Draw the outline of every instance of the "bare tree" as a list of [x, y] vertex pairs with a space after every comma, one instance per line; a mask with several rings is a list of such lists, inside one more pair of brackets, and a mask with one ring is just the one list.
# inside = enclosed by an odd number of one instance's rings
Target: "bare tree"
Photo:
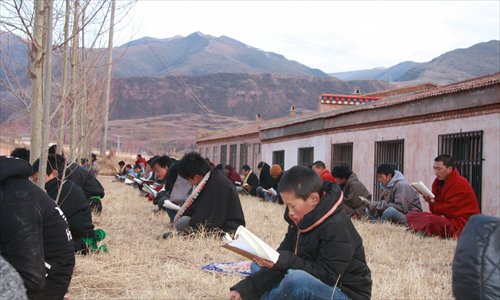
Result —
[[105, 90], [104, 109], [104, 115], [102, 131], [102, 137], [100, 150], [100, 154], [103, 155], [105, 154], [107, 146], [108, 126], [109, 113], [110, 93], [111, 87], [112, 65], [113, 43], [114, 26], [115, 18], [115, 0], [111, 0], [112, 2], [111, 10], [110, 25], [108, 43], [107, 55], [106, 74], [105, 78], [106, 82]]
[[34, 22], [31, 47], [30, 56], [30, 77], [32, 94], [31, 117], [31, 142], [30, 163], [33, 163], [36, 159], [40, 158], [41, 150], [41, 145], [42, 99], [42, 79], [43, 57], [43, 47], [42, 43], [43, 35], [43, 25], [44, 19], [43, 14], [44, 4], [44, 0], [35, 0], [34, 5]]
[[[62, 79], [60, 91], [60, 103], [58, 109], [58, 117], [57, 144], [58, 153], [61, 154], [63, 153], [64, 140], [65, 118], [65, 112], [68, 94], [67, 91], [68, 71], [68, 59], [69, 55], [68, 44], [67, 42], [63, 43], [62, 74]], [[70, 4], [70, 0], [66, 0], [65, 10], [64, 31], [64, 41], [68, 41], [69, 37], [69, 30]]]
[[42, 102], [43, 109], [42, 126], [40, 152], [41, 150], [39, 169], [38, 184], [41, 188], [45, 188], [45, 173], [47, 161], [46, 157], [48, 149], [50, 122], [51, 89], [52, 81], [52, 29], [53, 7], [53, 0], [45, 0], [44, 19], [45, 19], [44, 26], [44, 37], [43, 41], [44, 45], [44, 49], [43, 86], [43, 94]]

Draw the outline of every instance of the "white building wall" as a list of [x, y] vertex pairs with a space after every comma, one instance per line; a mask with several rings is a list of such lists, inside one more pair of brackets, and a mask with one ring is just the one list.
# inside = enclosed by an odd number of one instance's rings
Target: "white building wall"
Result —
[[[404, 173], [407, 180], [411, 182], [421, 180], [430, 188], [435, 177], [432, 166], [435, 158], [438, 153], [438, 135], [483, 130], [483, 149], [482, 182], [482, 213], [492, 215], [500, 216], [500, 113], [446, 120], [355, 131], [350, 131], [285, 140], [270, 143], [264, 142], [262, 146], [262, 159], [268, 163], [272, 162], [272, 151], [285, 150], [285, 170], [297, 165], [298, 147], [314, 147], [314, 160], [323, 160], [331, 170], [331, 145], [337, 143], [353, 142], [353, 170], [371, 192], [374, 186], [374, 170], [375, 142], [385, 140], [404, 139]], [[428, 210], [427, 203], [423, 207]]]
[[308, 147], [314, 147], [314, 161], [320, 160], [324, 161], [326, 153], [327, 146], [325, 143], [325, 136], [314, 136], [300, 139], [296, 139], [271, 143], [262, 143], [262, 160], [270, 165], [272, 164], [272, 152], [275, 151], [285, 150], [284, 169], [287, 170], [294, 166], [298, 165], [298, 149]]

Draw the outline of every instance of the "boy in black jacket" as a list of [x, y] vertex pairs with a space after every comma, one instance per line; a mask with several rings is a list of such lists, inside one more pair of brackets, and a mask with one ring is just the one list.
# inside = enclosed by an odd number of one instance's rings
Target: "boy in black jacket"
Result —
[[64, 215], [51, 198], [28, 179], [32, 172], [31, 167], [27, 161], [11, 157], [0, 156], [0, 253], [19, 273], [23, 280], [29, 299], [62, 299], [67, 291], [72, 275], [75, 262], [73, 246], [70, 233]]
[[[61, 182], [62, 171], [65, 166], [65, 160], [60, 154], [49, 154], [47, 162], [47, 166], [46, 173], [47, 175], [45, 187], [48, 195], [57, 202], [67, 219], [74, 242], [74, 251], [85, 254], [89, 251], [88, 246], [85, 240], [90, 241], [95, 237], [94, 226], [92, 222], [92, 216], [89, 203], [82, 189], [70, 180], [65, 180]], [[32, 177], [35, 182], [38, 178], [39, 166], [39, 159], [33, 165], [33, 173]], [[62, 187], [59, 195], [59, 190], [62, 183]]]
[[338, 185], [323, 181], [311, 168], [296, 166], [285, 173], [280, 181], [279, 190], [286, 205], [285, 219], [289, 225], [287, 234], [278, 249], [280, 255], [276, 264], [260, 258], [254, 260], [261, 268], [257, 271], [232, 287], [227, 299], [354, 299], [369, 299], [371, 295], [371, 274], [366, 262], [362, 240], [342, 206], [342, 193]]

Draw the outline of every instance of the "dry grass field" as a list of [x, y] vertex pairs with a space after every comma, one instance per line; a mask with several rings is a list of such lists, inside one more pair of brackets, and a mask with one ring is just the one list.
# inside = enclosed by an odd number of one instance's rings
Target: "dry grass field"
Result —
[[[78, 257], [70, 289], [71, 299], [224, 299], [230, 286], [239, 281], [242, 277], [199, 270], [200, 266], [213, 262], [240, 261], [245, 259], [238, 255], [221, 247], [219, 240], [201, 235], [186, 237], [176, 237], [164, 241], [161, 236], [169, 227], [166, 214], [153, 212], [154, 206], [136, 189], [117, 182], [112, 182], [112, 177], [101, 177], [100, 180], [106, 189], [106, 196], [103, 202], [103, 213], [94, 219], [97, 227], [102, 228], [107, 232], [106, 244], [109, 249], [109, 253]], [[405, 232], [404, 228], [387, 224], [373, 224], [356, 222], [355, 226], [363, 237], [368, 264], [372, 272], [373, 286], [372, 293], [373, 299], [452, 299], [451, 286], [451, 263], [456, 245], [455, 241], [436, 238], [424, 238]], [[248, 228], [272, 246], [277, 247], [286, 230], [286, 225], [282, 217], [284, 206], [260, 202], [254, 198], [246, 196], [241, 198]]]

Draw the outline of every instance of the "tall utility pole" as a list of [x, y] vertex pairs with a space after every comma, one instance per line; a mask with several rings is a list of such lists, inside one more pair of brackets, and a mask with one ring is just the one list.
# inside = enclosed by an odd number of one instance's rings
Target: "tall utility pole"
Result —
[[100, 155], [105, 155], [107, 146], [108, 124], [109, 113], [110, 93], [111, 86], [112, 66], [113, 42], [114, 27], [115, 11], [115, 0], [110, 0], [112, 1], [110, 23], [109, 36], [108, 41], [107, 58], [106, 75], [104, 110], [104, 117], [102, 131], [102, 137], [100, 151]]

